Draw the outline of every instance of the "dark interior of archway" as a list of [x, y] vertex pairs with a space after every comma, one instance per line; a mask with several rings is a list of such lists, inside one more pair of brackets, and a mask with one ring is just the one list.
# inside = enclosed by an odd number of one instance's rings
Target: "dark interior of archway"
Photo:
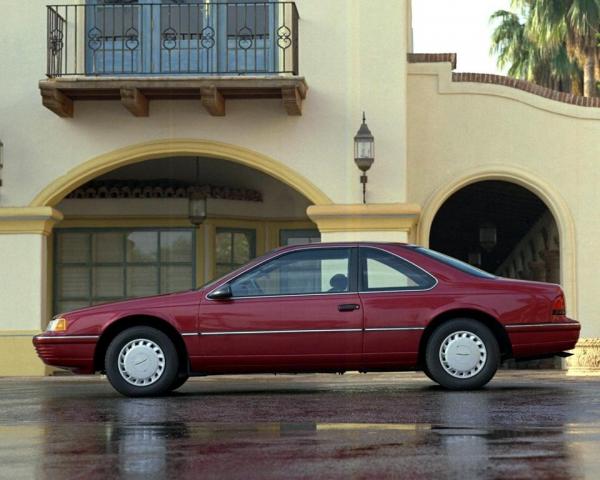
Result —
[[[499, 181], [483, 181], [465, 187], [452, 195], [440, 208], [433, 222], [430, 235], [430, 247], [464, 261], [468, 260], [469, 252], [481, 251], [482, 255], [481, 268], [492, 273], [497, 269], [536, 222], [547, 210], [546, 205], [534, 194], [525, 188], [509, 182]], [[479, 241], [479, 228], [483, 222], [490, 222], [497, 227], [497, 245], [489, 252], [481, 248]]]

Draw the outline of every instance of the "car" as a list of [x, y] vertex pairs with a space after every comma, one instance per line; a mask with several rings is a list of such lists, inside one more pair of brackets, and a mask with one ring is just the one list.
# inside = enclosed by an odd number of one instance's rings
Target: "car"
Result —
[[481, 388], [491, 380], [504, 359], [531, 359], [568, 355], [565, 351], [574, 348], [580, 333], [580, 323], [567, 317], [563, 290], [555, 284], [501, 278], [430, 249], [411, 244], [358, 242], [350, 243], [318, 243], [280, 248], [212, 282], [190, 291], [127, 300], [88, 307], [59, 315], [51, 320], [45, 332], [32, 338], [39, 357], [47, 364], [82, 374], [105, 373], [115, 390], [127, 396], [163, 395], [180, 387], [191, 376], [252, 373], [365, 372], [420, 370], [444, 388], [458, 390]]

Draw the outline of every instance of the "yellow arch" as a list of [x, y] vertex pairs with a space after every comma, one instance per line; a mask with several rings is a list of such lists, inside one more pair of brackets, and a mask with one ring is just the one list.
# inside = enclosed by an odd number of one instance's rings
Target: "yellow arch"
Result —
[[223, 159], [235, 162], [261, 171], [283, 182], [305, 196], [316, 205], [323, 205], [332, 203], [328, 196], [308, 180], [281, 163], [267, 156], [248, 149], [233, 145], [209, 140], [185, 139], [167, 139], [147, 142], [118, 149], [95, 157], [72, 169], [46, 186], [30, 203], [30, 207], [51, 206], [56, 206], [67, 194], [88, 181], [114, 169], [127, 165], [147, 160], [173, 156], [203, 156]]
[[525, 169], [500, 165], [490, 165], [469, 170], [465, 172], [455, 180], [438, 188], [428, 199], [425, 203], [419, 223], [417, 237], [421, 245], [428, 246], [432, 223], [439, 209], [450, 196], [459, 190], [471, 184], [488, 180], [497, 180], [510, 182], [522, 186], [538, 196], [546, 205], [554, 217], [559, 232], [561, 284], [565, 293], [569, 314], [576, 317], [578, 304], [576, 284], [576, 241], [574, 220], [566, 203], [559, 193], [548, 184], [537, 176]]

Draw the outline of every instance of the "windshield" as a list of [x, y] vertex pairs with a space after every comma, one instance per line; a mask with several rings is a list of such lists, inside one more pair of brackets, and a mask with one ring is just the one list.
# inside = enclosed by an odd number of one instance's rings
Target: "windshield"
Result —
[[247, 263], [225, 274], [215, 277], [201, 285], [196, 287], [195, 290], [200, 290], [205, 288], [211, 285], [218, 283], [222, 279], [235, 273], [240, 272], [260, 263], [275, 251], [279, 250], [277, 249], [270, 252], [268, 252], [258, 257], [256, 257]]
[[422, 247], [414, 247], [414, 250], [424, 255], [439, 261], [445, 264], [455, 268], [465, 273], [482, 278], [494, 279], [496, 276], [457, 259], [433, 250]]

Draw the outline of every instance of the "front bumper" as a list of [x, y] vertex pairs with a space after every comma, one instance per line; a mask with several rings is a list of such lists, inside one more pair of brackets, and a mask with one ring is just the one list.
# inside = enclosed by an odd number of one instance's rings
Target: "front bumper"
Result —
[[68, 369], [76, 373], [85, 374], [89, 374], [94, 373], [94, 353], [99, 336], [89, 336], [59, 335], [44, 333], [33, 337], [33, 344], [39, 357], [45, 364], [56, 367]]
[[552, 323], [526, 324], [515, 324], [506, 326], [510, 341], [512, 345], [513, 357], [517, 359], [522, 358], [531, 358], [550, 355], [573, 349], [576, 345], [579, 338], [581, 327], [580, 323], [574, 320], [568, 319], [568, 321]]

